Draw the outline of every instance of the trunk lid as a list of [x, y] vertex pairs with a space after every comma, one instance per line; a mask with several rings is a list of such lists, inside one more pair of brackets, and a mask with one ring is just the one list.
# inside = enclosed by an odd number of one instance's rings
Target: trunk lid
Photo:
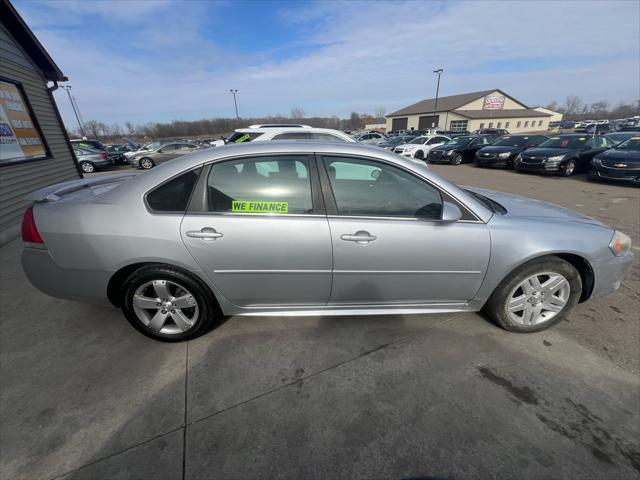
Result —
[[88, 179], [72, 180], [48, 186], [32, 192], [26, 195], [24, 199], [36, 202], [54, 202], [63, 200], [90, 201], [107, 192], [132, 179], [139, 174], [135, 173], [128, 173], [126, 174], [115, 174], [95, 177]]

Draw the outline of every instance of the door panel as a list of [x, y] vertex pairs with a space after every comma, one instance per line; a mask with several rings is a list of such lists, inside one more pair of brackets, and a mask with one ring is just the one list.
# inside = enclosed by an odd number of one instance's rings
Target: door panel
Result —
[[[334, 256], [334, 276], [330, 304], [340, 304], [367, 303], [371, 304], [461, 302], [472, 299], [482, 283], [489, 259], [490, 243], [488, 228], [485, 224], [460, 222], [449, 224], [416, 220], [355, 219], [351, 218], [329, 217]], [[357, 232], [367, 232], [375, 240], [364, 242], [343, 240], [342, 235], [352, 235]]]
[[[323, 305], [328, 301], [331, 285], [331, 268], [332, 256], [328, 223], [326, 217], [238, 215], [213, 215], [199, 214], [185, 216], [181, 226], [181, 235], [186, 247], [208, 277], [224, 296], [237, 306], [277, 305], [281, 304], [302, 305]], [[213, 240], [187, 236], [187, 232], [197, 232], [208, 227], [223, 235]]]

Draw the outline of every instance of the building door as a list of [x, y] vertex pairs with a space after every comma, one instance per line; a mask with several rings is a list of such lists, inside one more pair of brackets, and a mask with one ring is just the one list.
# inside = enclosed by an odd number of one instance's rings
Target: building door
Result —
[[408, 119], [409, 118], [406, 117], [402, 118], [394, 118], [392, 121], [392, 129], [393, 131], [406, 130], [407, 128], [408, 123]]
[[428, 129], [437, 127], [439, 123], [439, 115], [434, 115], [436, 116], [430, 115], [432, 116], [420, 116], [419, 119], [419, 123], [418, 128], [422, 130], [423, 129]]

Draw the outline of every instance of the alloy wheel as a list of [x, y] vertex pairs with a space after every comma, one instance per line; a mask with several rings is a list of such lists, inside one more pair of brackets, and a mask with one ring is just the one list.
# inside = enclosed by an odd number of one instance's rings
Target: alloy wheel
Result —
[[526, 326], [537, 325], [551, 320], [564, 309], [570, 297], [571, 289], [569, 282], [563, 275], [553, 272], [544, 272], [532, 275], [519, 284], [509, 295], [506, 308], [510, 319], [515, 323]]
[[199, 314], [197, 302], [192, 293], [183, 286], [173, 281], [157, 279], [143, 284], [135, 292], [132, 299], [133, 309], [139, 321], [144, 325], [155, 332], [169, 335], [183, 333], [189, 330], [196, 324]]
[[86, 173], [92, 173], [96, 170], [95, 169], [94, 165], [89, 162], [81, 162], [80, 166], [83, 172]]
[[153, 162], [149, 159], [145, 159], [147, 158], [140, 160], [140, 166], [144, 169], [149, 169], [153, 167]]

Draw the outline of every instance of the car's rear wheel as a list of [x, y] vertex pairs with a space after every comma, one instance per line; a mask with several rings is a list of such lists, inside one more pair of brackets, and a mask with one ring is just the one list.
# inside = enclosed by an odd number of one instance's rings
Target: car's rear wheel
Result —
[[124, 314], [133, 327], [144, 334], [155, 339], [173, 342], [191, 339], [206, 333], [220, 318], [214, 297], [203, 283], [192, 276], [170, 267], [158, 265], [141, 268], [133, 273], [124, 283], [121, 303]]
[[423, 160], [424, 158], [424, 154], [422, 150], [417, 150], [415, 154], [414, 153], [414, 158], [419, 160]]
[[507, 276], [496, 288], [485, 306], [485, 312], [500, 326], [509, 331], [523, 333], [536, 332], [548, 328], [561, 320], [579, 300], [582, 290], [582, 282], [579, 272], [569, 263], [559, 257], [549, 256], [526, 263]]
[[92, 173], [96, 171], [94, 164], [90, 162], [86, 161], [82, 161], [81, 163], [80, 161], [80, 167], [84, 174], [85, 173]]
[[149, 169], [153, 168], [154, 164], [154, 162], [149, 158], [145, 158], [147, 157], [143, 158], [139, 161], [139, 164], [142, 169]]
[[567, 177], [572, 175], [575, 171], [576, 165], [575, 160], [570, 160], [570, 161], [566, 163], [564, 167], [561, 171], [563, 176]]
[[462, 162], [463, 158], [461, 154], [459, 153], [455, 153], [452, 158], [451, 163], [453, 165], [460, 165]]

